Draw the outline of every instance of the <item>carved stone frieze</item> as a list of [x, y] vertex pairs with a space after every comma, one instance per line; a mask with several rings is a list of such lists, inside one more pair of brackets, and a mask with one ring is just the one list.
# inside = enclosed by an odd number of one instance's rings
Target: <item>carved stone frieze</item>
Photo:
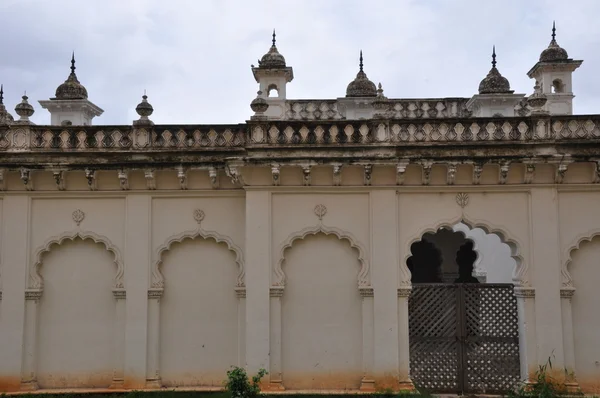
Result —
[[112, 291], [115, 299], [119, 300], [122, 299], [126, 299], [126, 290], [122, 289], [115, 289]]
[[457, 168], [457, 164], [453, 163], [449, 163], [447, 167], [447, 184], [450, 185], [454, 185], [456, 177]]
[[218, 170], [214, 167], [209, 167], [208, 171], [209, 177], [210, 182], [213, 189], [218, 189], [219, 187], [219, 181]]
[[371, 287], [360, 287], [359, 290], [361, 297], [365, 298], [374, 296], [374, 289]]
[[244, 287], [236, 287], [235, 290], [237, 298], [241, 299], [245, 299], [246, 297], [246, 288]]
[[333, 185], [336, 186], [340, 186], [341, 184], [341, 175], [342, 165], [338, 163], [334, 164], [333, 165]]
[[555, 183], [558, 184], [562, 184], [564, 180], [564, 178], [568, 168], [568, 163], [561, 163], [556, 166], [555, 179]]
[[407, 167], [410, 161], [406, 160], [401, 160], [396, 166], [396, 185], [403, 185], [404, 183], [405, 175]]
[[151, 169], [146, 169], [144, 172], [144, 176], [146, 181], [146, 185], [147, 189], [151, 190], [155, 190], [156, 186], [155, 171]]
[[531, 163], [527, 163], [525, 172], [524, 181], [525, 184], [530, 184], [533, 182], [535, 174], [535, 164]]
[[303, 176], [303, 185], [306, 186], [310, 186], [311, 184], [311, 166], [309, 165], [303, 165], [302, 167], [301, 165]]
[[41, 289], [31, 289], [25, 291], [25, 300], [39, 301], [41, 299], [43, 292]]
[[187, 170], [183, 166], [179, 166], [177, 169], [177, 176], [181, 190], [187, 190]]
[[526, 287], [515, 287], [514, 290], [514, 295], [518, 298], [535, 298], [535, 290], [534, 288]]
[[560, 296], [561, 298], [570, 300], [573, 296], [575, 293], [575, 288], [571, 287], [562, 287], [560, 290]]
[[53, 176], [57, 189], [61, 191], [65, 190], [65, 171], [61, 170], [54, 170], [53, 172]]
[[409, 286], [405, 287], [402, 287], [397, 289], [397, 296], [400, 298], [408, 298], [411, 294], [412, 290], [413, 289]]
[[433, 162], [429, 161], [424, 161], [422, 164], [422, 184], [425, 185], [429, 185], [430, 183], [431, 172], [433, 164]]
[[129, 190], [129, 174], [127, 170], [118, 170], [118, 175], [120, 186], [122, 190]]
[[508, 162], [503, 162], [500, 164], [499, 175], [499, 184], [503, 185], [506, 184], [510, 167], [510, 163]]
[[160, 288], [153, 288], [148, 290], [148, 298], [151, 299], [160, 299], [162, 296], [164, 292], [164, 289]]
[[20, 177], [27, 191], [32, 191], [34, 190], [33, 186], [33, 182], [31, 178], [31, 173], [29, 169], [25, 168], [21, 168], [20, 171]]
[[91, 169], [85, 169], [85, 176], [87, 181], [88, 187], [90, 190], [94, 191], [97, 189], [96, 180], [96, 171]]
[[278, 298], [283, 296], [284, 291], [284, 287], [282, 286], [271, 286], [270, 289], [270, 297], [273, 297]]
[[481, 176], [483, 169], [483, 165], [479, 163], [475, 163], [473, 166], [473, 184], [475, 185], [479, 185], [480, 183]]
[[369, 164], [363, 166], [364, 172], [364, 185], [369, 186], [371, 185], [371, 179], [373, 166]]

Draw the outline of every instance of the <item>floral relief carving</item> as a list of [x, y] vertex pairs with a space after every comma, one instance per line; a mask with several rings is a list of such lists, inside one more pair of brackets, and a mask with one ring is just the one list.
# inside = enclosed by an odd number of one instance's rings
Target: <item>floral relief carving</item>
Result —
[[195, 209], [193, 213], [194, 220], [200, 225], [203, 220], [204, 220], [205, 216], [205, 214], [203, 210], [199, 209]]
[[469, 197], [468, 193], [463, 193], [457, 193], [456, 197], [456, 201], [458, 205], [462, 208], [464, 208], [468, 205], [469, 201]]
[[113, 254], [113, 261], [117, 268], [117, 271], [114, 280], [114, 289], [124, 289], [124, 267], [121, 254], [115, 245], [111, 243], [108, 238], [90, 231], [84, 231], [78, 230], [64, 233], [49, 239], [40, 247], [35, 252], [35, 262], [29, 273], [30, 279], [29, 284], [29, 288], [39, 290], [43, 289], [43, 279], [40, 273], [40, 268], [43, 262], [43, 255], [51, 250], [54, 245], [61, 245], [66, 241], [73, 241], [78, 238], [82, 240], [91, 240], [95, 243], [103, 244], [106, 249]]
[[325, 215], [326, 215], [327, 211], [327, 207], [321, 204], [319, 204], [314, 208], [314, 212], [316, 216], [317, 216], [319, 220], [322, 220]]
[[[200, 227], [200, 223], [204, 217], [204, 212], [198, 209], [194, 211], [194, 217], [199, 224], [197, 229], [183, 232], [169, 237], [166, 242], [157, 249], [155, 256], [156, 259], [153, 265], [151, 289], [164, 289], [164, 277], [160, 269], [164, 252], [169, 251], [174, 243], [180, 243], [188, 239], [193, 240], [199, 238], [207, 240], [211, 239], [218, 243], [225, 243], [228, 249], [234, 253], [236, 257], [235, 261], [239, 268], [238, 274], [235, 287], [244, 287], [245, 283], [244, 279], [245, 275], [243, 255], [241, 248], [234, 243], [230, 237], [221, 234], [215, 231], [205, 230]], [[195, 218], [200, 218], [200, 222]]]
[[85, 214], [82, 210], [78, 209], [72, 213], [72, 218], [74, 222], [75, 222], [77, 226], [80, 226], [81, 222], [85, 219]]
[[361, 268], [358, 275], [358, 287], [363, 288], [370, 287], [370, 265], [366, 256], [366, 251], [362, 244], [351, 234], [338, 228], [326, 226], [321, 222], [317, 225], [312, 227], [308, 227], [292, 234], [285, 240], [280, 249], [279, 261], [276, 263], [273, 271], [274, 275], [274, 280], [272, 287], [276, 286], [285, 287], [285, 274], [283, 270], [283, 265], [285, 261], [285, 251], [292, 246], [295, 241], [305, 239], [307, 236], [320, 234], [329, 235], [335, 235], [338, 239], [348, 241], [351, 247], [358, 250], [358, 259], [361, 265]]

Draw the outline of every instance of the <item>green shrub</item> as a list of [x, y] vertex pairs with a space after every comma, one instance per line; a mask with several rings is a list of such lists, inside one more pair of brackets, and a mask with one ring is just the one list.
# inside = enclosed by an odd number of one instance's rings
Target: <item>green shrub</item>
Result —
[[254, 398], [260, 396], [260, 388], [259, 384], [261, 379], [267, 374], [266, 370], [261, 368], [257, 374], [253, 376], [250, 382], [246, 373], [245, 369], [238, 367], [234, 367], [227, 373], [226, 390], [230, 393], [232, 398]]

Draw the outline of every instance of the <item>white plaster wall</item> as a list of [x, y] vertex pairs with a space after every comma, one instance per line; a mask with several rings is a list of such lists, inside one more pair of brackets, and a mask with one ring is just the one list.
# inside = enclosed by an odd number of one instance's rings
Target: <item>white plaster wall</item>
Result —
[[234, 289], [238, 273], [238, 266], [235, 261], [235, 254], [229, 250], [224, 243], [219, 244], [211, 239], [195, 238], [174, 244], [169, 251], [164, 254], [162, 269], [165, 280], [165, 289], [160, 305], [160, 366], [163, 385], [168, 387], [191, 386], [221, 386], [226, 377], [226, 371], [238, 364], [238, 348], [237, 297]]
[[283, 297], [282, 312], [282, 347], [283, 379], [285, 387], [289, 389], [357, 389], [361, 385], [362, 365], [362, 338], [361, 299], [358, 288], [357, 277], [360, 266], [357, 254], [346, 241], [340, 241], [337, 237], [317, 234], [296, 242], [286, 253], [285, 271], [287, 276], [287, 281]]
[[600, 276], [600, 235], [589, 241], [583, 242], [578, 249], [572, 253], [572, 262], [570, 269], [576, 291], [572, 299], [573, 328], [575, 347], [575, 370], [578, 382], [587, 393], [600, 393], [600, 335], [599, 331], [600, 319], [600, 297], [597, 293]]
[[38, 351], [38, 383], [41, 388], [92, 387], [107, 387], [111, 384], [113, 373], [113, 330], [115, 322], [115, 301], [112, 291], [116, 269], [112, 254], [107, 251], [103, 245], [87, 240], [76, 239], [55, 247], [42, 258], [41, 274], [44, 279], [44, 290], [39, 306]]

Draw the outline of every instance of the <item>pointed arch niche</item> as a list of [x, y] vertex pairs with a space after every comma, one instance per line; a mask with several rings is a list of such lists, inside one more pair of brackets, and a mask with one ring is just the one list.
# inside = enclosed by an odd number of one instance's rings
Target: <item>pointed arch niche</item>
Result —
[[434, 235], [441, 230], [448, 230], [461, 235], [466, 240], [473, 243], [472, 249], [477, 255], [473, 268], [473, 276], [479, 279], [484, 275], [481, 265], [486, 253], [482, 250], [481, 244], [472, 234], [473, 230], [480, 229], [487, 235], [496, 235], [500, 240], [499, 244], [507, 245], [510, 250], [510, 256], [514, 261], [514, 269], [512, 273], [512, 282], [515, 286], [514, 291], [517, 298], [518, 306], [520, 345], [520, 362], [521, 376], [524, 381], [528, 378], [527, 370], [534, 366], [536, 361], [535, 332], [535, 310], [534, 305], [535, 290], [531, 287], [528, 266], [521, 252], [522, 244], [509, 233], [505, 227], [498, 227], [484, 220], [474, 220], [466, 218], [464, 214], [458, 217], [439, 221], [423, 228], [404, 242], [400, 242], [402, 255], [400, 259], [399, 270], [400, 278], [398, 292], [399, 344], [399, 361], [401, 369], [408, 369], [410, 360], [409, 351], [410, 346], [408, 325], [409, 321], [408, 304], [412, 284], [411, 279], [412, 275], [407, 264], [408, 259], [413, 255], [411, 249], [415, 243], [420, 242], [426, 235]]
[[[271, 316], [270, 382], [273, 389], [284, 389], [284, 384], [290, 388], [300, 388], [293, 377], [294, 373], [303, 372], [300, 365], [295, 369], [291, 369], [289, 364], [293, 354], [293, 346], [301, 346], [285, 338], [292, 339], [290, 332], [301, 333], [298, 328], [284, 325], [291, 309], [296, 314], [300, 307], [307, 303], [300, 304], [298, 294], [306, 296], [321, 297], [326, 293], [330, 296], [335, 293], [327, 289], [341, 289], [338, 296], [347, 298], [343, 301], [351, 306], [344, 312], [348, 322], [358, 323], [352, 328], [356, 335], [344, 343], [348, 363], [358, 362], [343, 375], [339, 373], [339, 381], [347, 386], [356, 383], [356, 388], [365, 389], [373, 388], [372, 372], [374, 344], [373, 329], [373, 290], [371, 285], [369, 257], [366, 248], [351, 233], [332, 226], [325, 225], [321, 219], [317, 224], [292, 233], [287, 237], [278, 249], [279, 256], [273, 264], [270, 306]], [[313, 388], [334, 388], [329, 384], [337, 377], [333, 376], [326, 380], [314, 380]], [[318, 324], [318, 316], [325, 316], [328, 300], [317, 307], [323, 309], [322, 314], [304, 315]], [[306, 333], [314, 333], [311, 324], [303, 324], [299, 328], [307, 328]], [[335, 374], [334, 365], [329, 363], [328, 369]], [[286, 267], [294, 279], [288, 281]], [[355, 344], [358, 340], [358, 345], [349, 350], [347, 344]], [[348, 351], [355, 351], [356, 355], [350, 358]], [[328, 263], [329, 259], [337, 259], [335, 263]], [[331, 278], [337, 279], [337, 283], [331, 284]], [[328, 363], [325, 355], [321, 363]], [[303, 380], [312, 379], [304, 374]], [[327, 349], [335, 351], [335, 347], [331, 346]], [[353, 272], [352, 262], [357, 265]], [[329, 272], [324, 267], [330, 264]], [[320, 369], [315, 369], [317, 378]], [[353, 299], [359, 307], [353, 306]], [[336, 305], [335, 300], [331, 300], [332, 305]], [[293, 273], [288, 267], [294, 267]]]
[[580, 388], [587, 393], [597, 393], [600, 389], [598, 359], [600, 340], [596, 331], [600, 322], [597, 309], [600, 304], [597, 293], [597, 281], [600, 276], [600, 267], [598, 267], [598, 256], [600, 256], [600, 229], [596, 229], [583, 236], [579, 237], [568, 245], [566, 251], [563, 255], [562, 278], [562, 284], [560, 294], [563, 331], [563, 341], [566, 368], [575, 378], [568, 380], [572, 389]]
[[[38, 364], [41, 359], [38, 346], [43, 330], [38, 334], [40, 316], [40, 307], [42, 303], [44, 290], [44, 280], [42, 274], [42, 268], [49, 255], [71, 255], [71, 252], [61, 253], [55, 249], [65, 246], [75, 255], [82, 250], [91, 250], [95, 246], [99, 246], [101, 251], [108, 252], [110, 260], [115, 266], [116, 271], [110, 285], [115, 302], [115, 308], [110, 311], [115, 318], [111, 321], [106, 323], [112, 324], [111, 341], [112, 380], [111, 387], [117, 388], [123, 385], [124, 362], [125, 312], [124, 267], [120, 250], [106, 237], [93, 232], [79, 229], [65, 232], [50, 238], [34, 251], [34, 262], [29, 266], [27, 288], [25, 295], [26, 304], [25, 313], [25, 326], [23, 367], [21, 384], [23, 390], [34, 390], [38, 388]], [[55, 382], [49, 379], [45, 381], [55, 387], [72, 387], [61, 385], [62, 381]], [[76, 387], [94, 387], [99, 381], [90, 380], [94, 385], [81, 385]], [[83, 252], [77, 256], [77, 261], [81, 261], [87, 255]], [[94, 245], [87, 248], [79, 247], [79, 243]], [[102, 283], [99, 281], [93, 285]]]
[[[164, 260], [173, 256], [174, 263], [166, 265], [176, 267], [182, 263], [205, 260], [208, 259], [198, 253], [192, 256], [184, 254], [194, 250], [207, 251], [209, 259], [213, 258], [218, 263], [227, 262], [233, 260], [237, 269], [233, 271], [234, 276], [231, 282], [231, 288], [235, 295], [233, 300], [237, 300], [237, 307], [232, 311], [237, 311], [237, 317], [234, 321], [237, 328], [236, 342], [237, 346], [237, 366], [243, 366], [245, 362], [245, 277], [243, 251], [229, 236], [223, 235], [215, 231], [206, 230], [199, 227], [197, 229], [186, 231], [169, 237], [155, 252], [152, 268], [152, 275], [151, 286], [148, 292], [149, 305], [148, 346], [148, 363], [146, 379], [146, 383], [149, 388], [160, 388], [171, 383], [168, 373], [169, 365], [162, 369], [161, 364], [174, 364], [169, 358], [161, 358], [161, 352], [164, 352], [161, 342], [168, 336], [161, 332], [164, 326], [161, 322], [161, 300], [165, 306], [169, 298], [176, 300], [176, 295], [191, 289], [184, 288], [171, 291], [174, 287], [166, 283], [163, 273]], [[211, 372], [196, 372], [201, 374], [197, 379], [184, 381], [190, 385], [211, 385], [203, 376]], [[166, 285], [169, 290], [168, 295], [163, 298]], [[210, 349], [216, 344], [208, 343], [205, 349]], [[206, 297], [209, 303], [214, 297]], [[218, 382], [225, 377], [224, 373]], [[234, 326], [230, 325], [229, 330]], [[227, 290], [219, 289], [224, 292]]]

